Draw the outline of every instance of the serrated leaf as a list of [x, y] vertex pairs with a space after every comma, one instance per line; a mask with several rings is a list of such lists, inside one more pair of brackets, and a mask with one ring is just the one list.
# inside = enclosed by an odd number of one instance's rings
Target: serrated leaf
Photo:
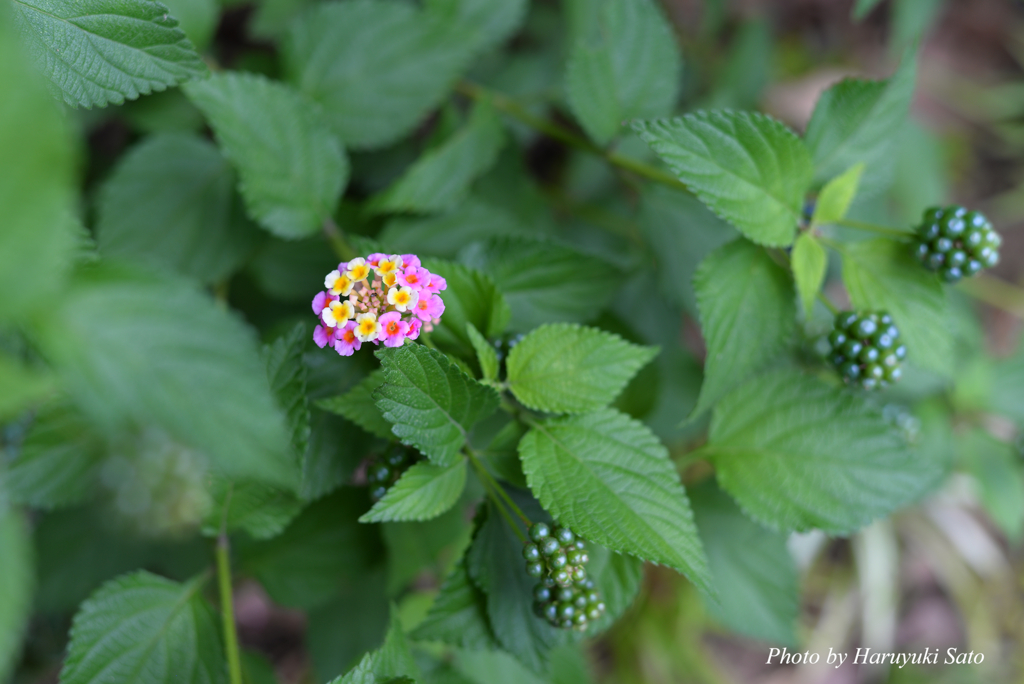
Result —
[[480, 528], [466, 557], [470, 577], [477, 587], [485, 593], [489, 623], [500, 646], [513, 655], [526, 667], [536, 673], [546, 672], [547, 652], [556, 645], [566, 641], [566, 633], [549, 625], [534, 614], [532, 607], [532, 590], [537, 581], [526, 574], [522, 557], [523, 544], [497, 512], [491, 509], [486, 520]]
[[310, 440], [302, 460], [302, 483], [299, 494], [306, 501], [316, 500], [351, 481], [354, 473], [365, 457], [378, 446], [377, 441], [356, 425], [344, 419], [317, 409], [312, 415]]
[[892, 78], [882, 81], [869, 81], [857, 79], [844, 79], [824, 92], [819, 99], [805, 133], [804, 140], [813, 158], [815, 179], [822, 181], [837, 176], [855, 164], [862, 162], [875, 174], [895, 152], [895, 144], [908, 114], [916, 73], [916, 58], [909, 52]]
[[349, 2], [324, 4], [313, 8], [294, 23], [285, 45], [285, 62], [290, 81], [302, 92], [323, 105], [331, 127], [345, 144], [354, 148], [383, 147], [410, 132], [430, 110], [441, 102], [467, 64], [475, 47], [466, 28], [404, 3], [369, 0], [354, 0]]
[[945, 472], [940, 460], [913, 449], [889, 422], [861, 396], [792, 370], [780, 370], [758, 377], [733, 391], [719, 402], [714, 412], [705, 453], [713, 460], [720, 484], [748, 514], [771, 528], [785, 531], [818, 528], [833, 534], [845, 535], [920, 498], [938, 483]]
[[679, 179], [684, 183], [715, 213], [732, 224], [754, 242], [770, 246], [789, 246], [793, 241], [801, 213], [804, 197], [813, 177], [811, 157], [802, 141], [785, 125], [770, 117], [759, 113], [719, 110], [697, 112], [680, 118], [633, 122], [632, 127], [668, 165]]
[[996, 439], [982, 430], [974, 429], [957, 436], [956, 449], [963, 466], [972, 476], [977, 484], [983, 506], [991, 518], [1011, 541], [1018, 541], [1024, 532], [1024, 476], [1019, 461], [1018, 451], [1011, 445]]
[[812, 233], [806, 232], [798, 236], [791, 254], [791, 263], [797, 290], [804, 308], [805, 314], [809, 317], [816, 298], [822, 287], [828, 266], [828, 257], [825, 249]]
[[210, 458], [212, 467], [227, 476], [253, 479], [293, 487], [298, 479], [295, 465], [288, 459], [288, 438], [283, 418], [273, 400], [252, 332], [239, 320], [216, 306], [210, 298], [182, 280], [105, 265], [82, 271], [40, 322], [40, 346], [62, 375], [82, 410], [106, 427], [115, 428], [134, 421], [144, 424], [155, 422], [180, 443], [198, 448]]
[[308, 613], [305, 643], [308, 650], [315, 682], [322, 682], [345, 672], [360, 661], [365, 654], [382, 644], [388, 627], [389, 617], [389, 604], [386, 594], [384, 570], [377, 567], [357, 582], [345, 587], [335, 598]]
[[376, 212], [437, 212], [451, 209], [460, 204], [467, 194], [472, 181], [493, 165], [505, 140], [504, 129], [492, 106], [485, 100], [475, 106], [466, 125], [442, 144], [424, 154], [393, 184], [370, 201], [368, 208]]
[[448, 23], [458, 23], [475, 42], [478, 50], [484, 50], [506, 40], [520, 28], [526, 17], [529, 0], [426, 0], [425, 6], [430, 13]]
[[85, 601], [75, 616], [71, 630], [67, 657], [60, 675], [61, 684], [98, 684], [111, 681], [131, 681], [140, 684], [215, 684], [227, 681], [227, 673], [215, 616], [200, 594], [203, 578], [181, 585], [143, 570], [114, 579], [102, 586]]
[[542, 324], [565, 321], [583, 323], [591, 321], [613, 296], [619, 283], [618, 268], [604, 259], [581, 252], [556, 242], [518, 237], [502, 237], [463, 250], [461, 260], [491, 277], [508, 303], [511, 314], [509, 327], [516, 332], [526, 332]]
[[208, 47], [215, 31], [220, 17], [220, 4], [218, 0], [166, 0], [165, 4], [170, 11], [171, 15], [179, 21], [181, 29], [186, 35], [197, 51], [203, 51]]
[[303, 355], [307, 348], [309, 339], [307, 325], [299, 323], [295, 325], [290, 331], [264, 347], [262, 356], [270, 386], [279, 406], [284, 412], [291, 434], [291, 444], [293, 456], [298, 460], [305, 454], [309, 441], [311, 429], [311, 417], [307, 391], [308, 372], [303, 360]]
[[301, 512], [281, 534], [271, 539], [240, 546], [238, 552], [240, 568], [258, 579], [274, 601], [290, 607], [310, 609], [323, 604], [335, 596], [343, 584], [357, 581], [372, 565], [381, 551], [377, 528], [358, 524], [357, 517], [366, 507], [366, 496], [358, 490], [343, 487], [334, 493], [311, 504]]
[[67, 104], [88, 107], [122, 103], [155, 91], [159, 92], [207, 73], [206, 66], [165, 6], [150, 0], [17, 0], [14, 4], [16, 25], [40, 70], [48, 76]]
[[736, 632], [758, 639], [791, 646], [796, 644], [795, 628], [799, 611], [799, 579], [796, 567], [787, 547], [787, 535], [767, 530], [745, 517], [738, 507], [712, 483], [705, 483], [689, 491], [696, 522], [707, 551], [709, 566], [719, 589], [718, 603], [705, 602], [711, 615]]
[[234, 171], [213, 144], [197, 136], [181, 133], [166, 133], [147, 138], [124, 156], [100, 192], [97, 225], [97, 238], [102, 254], [156, 267], [165, 267], [208, 283], [219, 282], [239, 267], [254, 248], [259, 234], [247, 220], [236, 203]]
[[384, 376], [382, 371], [378, 370], [373, 372], [346, 393], [338, 396], [320, 400], [316, 403], [316, 407], [344, 417], [368, 432], [384, 439], [393, 439], [395, 435], [391, 431], [392, 424], [386, 420], [373, 400], [373, 392], [384, 383]]
[[657, 348], [634, 345], [611, 333], [570, 324], [549, 324], [536, 329], [517, 344], [509, 354], [507, 361], [507, 381], [509, 388], [519, 401], [530, 408], [550, 412], [579, 413], [607, 406], [622, 390], [631, 378], [659, 352]]
[[645, 426], [610, 408], [583, 415], [551, 419], [535, 424], [519, 443], [519, 452], [530, 487], [541, 503], [557, 520], [585, 538], [619, 552], [672, 567], [685, 575], [704, 593], [714, 594], [705, 556], [679, 475], [665, 448]]
[[852, 166], [843, 173], [827, 182], [818, 197], [815, 206], [812, 221], [814, 225], [830, 224], [839, 221], [844, 218], [857, 192], [861, 177], [866, 165], [862, 162]]
[[392, 614], [390, 626], [383, 645], [377, 650], [364, 656], [358, 666], [344, 676], [334, 680], [332, 684], [411, 684], [421, 676], [419, 668], [408, 646], [396, 609], [392, 605]]
[[215, 132], [220, 145], [239, 173], [241, 190], [249, 215], [272, 233], [287, 240], [306, 237], [320, 230], [325, 220], [331, 217], [348, 180], [349, 166], [344, 149], [325, 124], [320, 109], [312, 102], [286, 86], [257, 75], [240, 73], [220, 73], [205, 81], [191, 84], [185, 90], [193, 102], [201, 109]]
[[258, 482], [244, 481], [232, 482], [223, 478], [212, 478], [208, 488], [212, 503], [210, 510], [203, 522], [202, 533], [207, 536], [215, 537], [224, 529], [230, 532], [242, 530], [255, 539], [269, 539], [279, 534], [301, 511], [302, 503], [293, 493]]
[[415, 640], [438, 641], [466, 649], [496, 649], [498, 646], [487, 618], [486, 607], [486, 595], [471, 583], [464, 560], [460, 560], [445, 580], [426, 617], [411, 635]]
[[577, 40], [570, 55], [566, 75], [566, 92], [571, 109], [591, 138], [603, 146], [620, 132], [623, 122], [634, 117], [654, 117], [668, 115], [675, 105], [679, 92], [682, 62], [672, 29], [656, 2], [649, 0], [606, 0], [601, 3], [600, 14], [593, 31]]
[[39, 508], [56, 508], [80, 503], [91, 497], [99, 480], [100, 470], [107, 453], [107, 444], [94, 430], [85, 416], [71, 406], [62, 403], [46, 407], [37, 414], [21, 446], [5, 474], [7, 492], [13, 501]]
[[457, 367], [442, 353], [418, 344], [407, 344], [398, 348], [377, 350], [376, 355], [381, 360], [385, 383], [374, 392], [374, 401], [386, 419], [393, 424], [392, 431], [403, 443], [416, 447], [436, 465], [446, 467], [455, 463], [466, 440], [468, 430], [479, 420], [493, 413], [498, 404], [498, 396], [494, 389], [480, 384]]
[[440, 346], [453, 349], [468, 356], [475, 352], [466, 330], [466, 324], [471, 323], [488, 338], [496, 337], [504, 331], [509, 322], [510, 312], [507, 302], [491, 277], [475, 269], [468, 268], [462, 265], [433, 259], [423, 259], [423, 266], [433, 273], [437, 273], [446, 279], [448, 288], [440, 294], [446, 306], [441, 322], [430, 335], [433, 341]]
[[34, 584], [33, 555], [32, 543], [26, 522], [21, 514], [7, 507], [5, 503], [0, 502], [0, 556], [3, 560], [0, 575], [0, 680], [5, 680], [13, 669], [21, 649], [22, 638], [31, 613]]
[[589, 622], [587, 631], [582, 636], [593, 637], [602, 633], [611, 627], [633, 603], [642, 586], [644, 562], [630, 555], [616, 553], [591, 542], [587, 548], [590, 560], [586, 567], [589, 578], [593, 580], [607, 607], [605, 614], [596, 621]]
[[881, 238], [868, 241], [845, 244], [843, 250], [843, 280], [853, 305], [857, 309], [886, 310], [890, 312], [907, 348], [909, 362], [948, 377], [953, 367], [953, 339], [945, 291], [940, 281], [917, 262], [911, 254], [908, 245]]
[[431, 519], [450, 509], [460, 498], [466, 482], [466, 462], [461, 458], [449, 467], [441, 467], [424, 463], [418, 463], [410, 467], [387, 491], [384, 497], [374, 505], [370, 511], [360, 517], [359, 521], [364, 523], [394, 521], [419, 521]]
[[42, 402], [56, 393], [57, 385], [56, 378], [44, 369], [25, 365], [5, 354], [0, 353], [0, 388], [4, 389], [0, 397], [0, 423], [15, 419], [27, 409]]
[[534, 226], [526, 225], [508, 211], [479, 199], [472, 194], [451, 211], [429, 216], [400, 216], [390, 219], [378, 237], [382, 243], [399, 253], [429, 254], [448, 259], [456, 257], [467, 245], [504, 235], [530, 235], [539, 232]]
[[499, 367], [499, 363], [495, 347], [475, 328], [471, 322], [467, 322], [466, 327], [467, 334], [476, 352], [478, 361], [481, 368], [483, 380], [493, 381], [497, 379]]
[[0, 4], [0, 86], [3, 92], [18, 94], [3, 99], [0, 109], [0, 158], [17, 161], [17, 169], [0, 175], [0, 204], [3, 208], [3, 222], [0, 231], [0, 292], [0, 320], [7, 320], [45, 307], [59, 295], [75, 251], [74, 230], [68, 216], [73, 203], [72, 176], [74, 149], [68, 126], [57, 105], [46, 93], [35, 70], [29, 65], [11, 20], [14, 11], [7, 2]]
[[796, 311], [792, 282], [788, 274], [763, 250], [741, 238], [721, 247], [702, 261], [694, 279], [702, 330], [707, 348], [703, 383], [694, 416], [703, 412], [739, 383], [763, 368], [779, 354], [791, 339]]

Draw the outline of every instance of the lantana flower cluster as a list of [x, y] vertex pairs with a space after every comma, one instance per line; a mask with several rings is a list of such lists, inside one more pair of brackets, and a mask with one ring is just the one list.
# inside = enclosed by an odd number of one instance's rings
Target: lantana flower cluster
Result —
[[425, 269], [415, 254], [404, 255], [375, 253], [342, 263], [325, 277], [325, 289], [314, 297], [311, 307], [320, 320], [312, 338], [321, 349], [329, 345], [342, 356], [350, 356], [366, 342], [400, 348], [407, 339], [414, 340], [423, 332], [429, 332], [439, 322], [446, 306], [439, 294], [447, 288], [444, 278]]

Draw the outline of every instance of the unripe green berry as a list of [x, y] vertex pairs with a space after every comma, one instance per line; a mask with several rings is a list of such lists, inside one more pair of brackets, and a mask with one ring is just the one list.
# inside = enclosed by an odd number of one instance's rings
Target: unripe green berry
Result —
[[[862, 318], [857, 323], [853, 332], [855, 336], [861, 339], [864, 339], [869, 337], [875, 333], [878, 327], [877, 323], [869, 318]], [[856, 356], [856, 354], [846, 354], [849, 356]]]
[[549, 537], [543, 540], [540, 545], [541, 553], [545, 556], [550, 557], [559, 553], [560, 553], [560, 546], [557, 540]]
[[581, 583], [587, 579], [586, 569], [581, 565], [573, 567], [572, 573], [573, 581], [577, 583]]
[[841, 331], [848, 331], [858, 320], [856, 313], [851, 311], [843, 311], [836, 315], [834, 323], [834, 328]]
[[551, 573], [550, 577], [557, 586], [564, 587], [571, 585], [572, 581], [570, 573], [563, 568], [555, 571]]
[[587, 625], [588, 621], [588, 616], [584, 612], [580, 611], [574, 616], [573, 621], [576, 626], [583, 626]]
[[526, 571], [529, 577], [540, 578], [544, 575], [544, 565], [540, 562], [528, 562], [526, 565]]
[[541, 559], [541, 553], [539, 548], [536, 544], [530, 543], [523, 546], [522, 556], [528, 561], [533, 562]]
[[841, 350], [842, 355], [847, 359], [853, 359], [857, 357], [865, 346], [859, 341], [854, 339], [849, 339], [843, 346]]
[[529, 531], [530, 538], [535, 542], [539, 543], [550, 537], [550, 529], [545, 523], [539, 522], [532, 525]]
[[828, 337], [829, 346], [834, 350], [841, 348], [843, 344], [847, 341], [847, 335], [843, 332], [839, 330], [833, 330]]
[[843, 377], [850, 380], [856, 380], [860, 375], [861, 371], [861, 367], [857, 364], [853, 362], [847, 362], [842, 365], [839, 370]]
[[559, 602], [557, 605], [557, 614], [559, 618], [563, 620], [568, 619], [572, 619], [576, 612], [575, 608], [571, 602]]
[[575, 593], [572, 588], [568, 587], [559, 588], [555, 594], [556, 600], [560, 602], [572, 602], [575, 596]]
[[569, 545], [574, 543], [576, 537], [572, 531], [565, 527], [557, 527], [554, 532], [554, 538], [558, 540], [558, 542], [564, 546]]
[[536, 601], [545, 602], [550, 601], [552, 594], [552, 590], [542, 584], [536, 584], [533, 590], [533, 596]]
[[568, 560], [566, 554], [560, 552], [555, 555], [548, 558], [548, 567], [554, 570], [559, 570], [564, 568], [568, 565]]
[[877, 361], [879, 357], [879, 350], [874, 346], [865, 346], [860, 353], [857, 358], [860, 363], [865, 364], [873, 363]]

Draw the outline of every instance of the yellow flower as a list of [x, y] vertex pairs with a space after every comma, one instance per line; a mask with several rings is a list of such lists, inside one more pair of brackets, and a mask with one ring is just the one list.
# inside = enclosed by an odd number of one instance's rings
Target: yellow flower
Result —
[[392, 286], [388, 293], [387, 302], [400, 312], [405, 312], [415, 306], [418, 300], [418, 293], [411, 288], [407, 287], [397, 288]]
[[347, 274], [341, 274], [338, 270], [334, 270], [327, 275], [325, 279], [325, 286], [331, 295], [338, 296], [347, 296], [351, 291], [354, 285], [354, 280], [350, 278]]
[[355, 310], [351, 302], [347, 300], [343, 301], [338, 300], [330, 303], [329, 307], [322, 312], [322, 317], [325, 324], [332, 328], [343, 326], [349, 320], [355, 316]]
[[348, 262], [345, 274], [354, 283], [367, 280], [370, 272], [370, 267], [366, 262], [364, 258], [360, 257]]
[[360, 314], [356, 317], [356, 324], [355, 333], [357, 338], [362, 342], [366, 342], [376, 338], [379, 333], [379, 324], [374, 313], [368, 312]]

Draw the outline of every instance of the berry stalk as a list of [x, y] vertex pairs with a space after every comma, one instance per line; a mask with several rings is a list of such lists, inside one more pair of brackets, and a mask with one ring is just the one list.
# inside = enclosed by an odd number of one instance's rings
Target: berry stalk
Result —
[[230, 547], [226, 529], [227, 525], [227, 518], [233, 491], [233, 485], [229, 489], [225, 500], [220, 530], [215, 551], [220, 599], [221, 603], [223, 632], [230, 684], [243, 684], [236, 624], [233, 608], [233, 589], [230, 565]]

